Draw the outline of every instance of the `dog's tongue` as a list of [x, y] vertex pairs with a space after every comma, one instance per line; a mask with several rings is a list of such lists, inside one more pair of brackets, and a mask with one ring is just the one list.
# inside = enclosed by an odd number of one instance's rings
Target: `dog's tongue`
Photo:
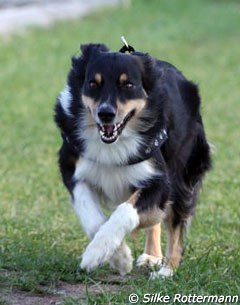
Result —
[[104, 131], [106, 133], [109, 135], [113, 134], [114, 126], [115, 125], [103, 125]]

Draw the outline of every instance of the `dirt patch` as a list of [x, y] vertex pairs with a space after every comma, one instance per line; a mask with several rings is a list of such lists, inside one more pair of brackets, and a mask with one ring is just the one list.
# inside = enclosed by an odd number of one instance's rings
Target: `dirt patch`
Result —
[[63, 297], [71, 297], [76, 298], [85, 299], [86, 293], [93, 295], [110, 292], [116, 292], [121, 290], [123, 286], [121, 286], [115, 282], [115, 284], [110, 283], [104, 283], [100, 281], [92, 284], [72, 284], [64, 282], [60, 282], [57, 288], [52, 289], [48, 289], [47, 292], [53, 295], [57, 295]]
[[8, 305], [59, 305], [63, 304], [63, 302], [59, 297], [49, 296], [40, 297], [38, 296], [32, 296], [25, 293], [20, 292], [16, 292], [9, 298], [11, 299], [6, 300]]
[[73, 284], [65, 282], [60, 282], [56, 288], [52, 288], [45, 286], [41, 286], [36, 289], [40, 292], [38, 294], [34, 293], [17, 290], [13, 289], [11, 292], [7, 289], [0, 289], [0, 293], [1, 297], [0, 301], [4, 301], [8, 305], [61, 305], [64, 303], [64, 299], [69, 298], [67, 297], [75, 298], [83, 304], [87, 303], [86, 300], [86, 294], [95, 295], [103, 293], [111, 292], [112, 293], [120, 291], [122, 289], [122, 285], [125, 281], [118, 276], [111, 278], [107, 279], [105, 283], [100, 281], [93, 284]]

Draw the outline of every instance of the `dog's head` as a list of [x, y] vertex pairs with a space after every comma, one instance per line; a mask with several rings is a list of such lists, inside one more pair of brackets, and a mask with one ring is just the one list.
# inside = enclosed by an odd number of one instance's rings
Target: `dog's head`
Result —
[[73, 58], [73, 72], [77, 75], [80, 82], [78, 86], [81, 87], [79, 98], [84, 106], [89, 112], [88, 116], [89, 125], [94, 126], [98, 129], [100, 138], [105, 143], [110, 144], [115, 142], [124, 131], [127, 126], [139, 125], [139, 118], [143, 117], [142, 125], [146, 124], [146, 117], [148, 105], [148, 95], [154, 82], [150, 80], [155, 78], [151, 70], [152, 66], [152, 58], [146, 54], [141, 53], [125, 54], [117, 52], [109, 52], [107, 48], [103, 45], [90, 44], [82, 46], [82, 56], [79, 58]]

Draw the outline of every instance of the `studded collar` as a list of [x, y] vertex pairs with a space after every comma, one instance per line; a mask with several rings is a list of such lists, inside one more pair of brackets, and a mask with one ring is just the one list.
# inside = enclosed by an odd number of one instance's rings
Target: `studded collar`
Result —
[[[159, 151], [160, 147], [164, 144], [168, 137], [166, 129], [161, 129], [160, 131], [154, 139], [153, 138], [151, 142], [146, 148], [146, 146], [141, 149], [138, 156], [130, 157], [126, 163], [127, 164], [120, 164], [119, 166], [133, 165], [144, 161], [149, 159], [153, 156], [156, 151]], [[66, 133], [62, 133], [62, 137], [63, 139], [71, 148], [76, 154], [79, 154], [79, 148], [64, 134]], [[91, 161], [95, 162], [94, 160], [88, 159]]]
[[139, 156], [130, 158], [129, 159], [127, 164], [129, 165], [133, 165], [144, 161], [151, 158], [157, 150], [158, 152], [160, 148], [168, 138], [167, 132], [166, 129], [161, 129], [160, 131], [154, 139], [152, 139], [152, 140], [148, 146], [141, 149]]

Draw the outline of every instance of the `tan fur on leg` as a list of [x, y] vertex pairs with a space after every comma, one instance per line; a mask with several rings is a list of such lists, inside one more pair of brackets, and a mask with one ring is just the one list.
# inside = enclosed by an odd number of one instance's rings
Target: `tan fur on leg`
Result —
[[148, 266], [152, 267], [155, 265], [161, 265], [163, 256], [162, 255], [161, 247], [160, 243], [161, 235], [161, 224], [157, 224], [152, 227], [148, 228], [146, 231], [146, 241], [145, 246], [144, 253], [138, 257], [137, 262], [137, 266], [141, 267], [142, 266]]
[[162, 257], [161, 244], [160, 246], [161, 232], [161, 225], [159, 224], [157, 224], [152, 227], [147, 229], [146, 232], [146, 240], [144, 253], [151, 255], [158, 257]]
[[176, 269], [180, 264], [182, 258], [183, 246], [183, 224], [181, 224], [173, 228], [172, 226], [168, 226], [168, 239], [167, 250], [166, 255], [167, 265], [173, 269]]
[[185, 224], [181, 223], [175, 227], [174, 227], [169, 223], [167, 223], [168, 241], [166, 255], [166, 260], [164, 264], [160, 269], [158, 272], [152, 272], [151, 275], [151, 279], [159, 278], [164, 277], [168, 277], [172, 276], [177, 268], [180, 264], [182, 258], [183, 246], [183, 235], [184, 225]]

